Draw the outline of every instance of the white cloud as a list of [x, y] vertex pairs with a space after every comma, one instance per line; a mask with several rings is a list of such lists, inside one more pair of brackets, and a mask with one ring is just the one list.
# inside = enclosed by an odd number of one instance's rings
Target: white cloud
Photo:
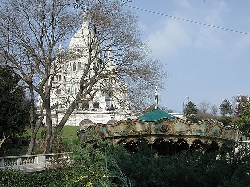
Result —
[[230, 8], [228, 6], [224, 1], [219, 1], [221, 2], [216, 2], [213, 6], [213, 8], [209, 11], [208, 12], [204, 20], [206, 22], [209, 24], [213, 24], [217, 25], [222, 23], [223, 22], [222, 15], [226, 14], [226, 13], [230, 12]]
[[[237, 58], [244, 54], [249, 50], [250, 46], [250, 39], [249, 35], [244, 35], [237, 33], [232, 32], [222, 29], [222, 30], [205, 26], [200, 26], [196, 36], [195, 42], [194, 43], [197, 48], [205, 50], [217, 52], [219, 54], [224, 55], [227, 59], [232, 58]], [[207, 24], [212, 24], [212, 25], [224, 27], [223, 25], [230, 25], [226, 15], [232, 12], [228, 6], [223, 0], [218, 3], [213, 5], [213, 9], [209, 10], [206, 15], [203, 22]]]
[[235, 47], [239, 50], [244, 50], [244, 49], [249, 51], [250, 45], [250, 39], [249, 35], [244, 35], [236, 42]]
[[144, 33], [146, 32], [148, 28], [147, 25], [142, 22], [138, 22], [138, 26], [142, 34], [146, 34]]
[[[238, 58], [248, 54], [249, 53], [250, 43], [250, 39], [249, 35], [243, 35], [239, 37], [235, 37], [238, 38], [234, 41], [233, 41], [228, 53], [230, 59], [231, 58]], [[232, 33], [235, 34], [236, 36], [236, 33]]]
[[190, 4], [188, 0], [178, 0], [177, 2], [179, 6], [180, 6], [186, 9], [192, 9], [193, 8], [191, 4]]
[[213, 30], [213, 28], [209, 28], [210, 27], [206, 28], [201, 28], [198, 33], [195, 42], [195, 47], [207, 50], [212, 49], [210, 50], [221, 49], [224, 47], [223, 41], [217, 36]]
[[[195, 42], [195, 46], [199, 48], [215, 50], [215, 49], [219, 50], [224, 48], [225, 47], [221, 38], [223, 30], [219, 30], [217, 27], [218, 27], [222, 26], [223, 22], [223, 15], [230, 10], [227, 5], [224, 1], [221, 1], [221, 2], [214, 4], [212, 10], [208, 11], [202, 22], [207, 25], [205, 25], [201, 25], [197, 33]], [[209, 27], [208, 25], [214, 25], [216, 27]]]
[[172, 20], [167, 20], [163, 26], [162, 29], [160, 29], [149, 35], [149, 44], [152, 49], [154, 49], [153, 53], [158, 57], [160, 58], [162, 57], [166, 57], [175, 54], [176, 52], [181, 50], [181, 48], [186, 47], [191, 45], [191, 39], [184, 27], [182, 23], [181, 25], [178, 21]]

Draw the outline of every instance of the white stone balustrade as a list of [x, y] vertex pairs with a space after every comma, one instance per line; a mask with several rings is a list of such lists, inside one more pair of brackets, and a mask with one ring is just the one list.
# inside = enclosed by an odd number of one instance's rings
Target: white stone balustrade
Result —
[[32, 155], [12, 156], [0, 157], [0, 169], [4, 170], [6, 169], [10, 169], [17, 170], [22, 172], [27, 173], [45, 170], [45, 169], [58, 166], [58, 165], [67, 163], [68, 165], [70, 162], [70, 156], [71, 152], [67, 152], [63, 153], [58, 153], [46, 154]]

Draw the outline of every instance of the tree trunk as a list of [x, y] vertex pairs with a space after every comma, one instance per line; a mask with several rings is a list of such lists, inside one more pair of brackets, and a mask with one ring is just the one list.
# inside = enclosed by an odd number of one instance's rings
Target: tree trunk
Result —
[[27, 151], [27, 155], [31, 155], [33, 151], [35, 144], [36, 136], [38, 129], [36, 132], [35, 125], [36, 125], [35, 118], [35, 111], [34, 102], [35, 102], [33, 89], [32, 84], [33, 83], [29, 84], [30, 96], [30, 124], [31, 134], [29, 146]]
[[34, 133], [34, 129], [32, 133], [31, 131], [31, 134], [29, 146], [26, 154], [29, 155], [31, 155], [33, 152], [35, 146], [36, 134]]
[[29, 146], [27, 151], [27, 155], [31, 155], [33, 152], [35, 145], [36, 140], [36, 136], [41, 125], [43, 120], [43, 111], [42, 113], [38, 123], [37, 122], [36, 127], [34, 123], [34, 125], [31, 129], [31, 134]]
[[65, 124], [74, 110], [76, 106], [76, 101], [77, 100], [73, 101], [67, 110], [65, 114], [59, 123], [56, 127], [55, 129], [54, 136], [55, 136], [59, 135], [57, 134], [60, 133]]
[[[82, 77], [81, 80], [80, 84], [81, 86], [80, 90], [76, 96], [75, 100], [71, 103], [62, 119], [61, 120], [57, 125], [54, 132], [53, 137], [57, 136], [61, 131], [63, 128], [65, 124], [68, 120], [70, 116], [83, 96], [82, 97], [83, 90], [85, 90], [85, 93], [84, 94], [85, 96], [92, 91], [92, 89], [96, 82], [97, 82], [95, 77], [94, 77], [89, 80], [89, 84], [85, 84], [84, 86], [84, 77]], [[88, 86], [88, 90], [86, 90], [85, 89], [87, 88]], [[90, 62], [89, 64], [91, 64]]]
[[47, 97], [44, 101], [44, 105], [46, 117], [46, 132], [45, 143], [44, 154], [51, 153], [52, 149], [52, 125], [51, 112], [50, 101], [50, 97]]

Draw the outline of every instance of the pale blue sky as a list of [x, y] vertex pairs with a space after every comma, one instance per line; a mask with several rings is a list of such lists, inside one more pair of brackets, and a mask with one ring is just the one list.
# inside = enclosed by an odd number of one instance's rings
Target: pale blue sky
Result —
[[143, 34], [143, 39], [148, 42], [153, 52], [153, 56], [157, 58], [165, 65], [165, 69], [168, 74], [165, 84], [166, 89], [160, 92], [160, 106], [177, 111], [182, 111], [182, 105], [188, 97], [198, 106], [203, 100], [219, 106], [224, 99], [230, 99], [240, 93], [244, 95], [250, 95], [249, 79], [250, 75], [250, 1], [248, 0], [182, 0], [132, 0], [128, 5], [190, 20], [222, 27], [234, 30], [248, 32], [249, 34], [247, 35], [199, 25], [188, 22], [170, 18], [164, 16], [130, 8], [138, 16], [139, 26]]

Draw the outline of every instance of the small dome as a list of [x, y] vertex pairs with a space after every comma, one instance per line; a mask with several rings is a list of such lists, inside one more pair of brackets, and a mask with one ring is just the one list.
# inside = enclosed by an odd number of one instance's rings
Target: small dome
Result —
[[91, 120], [87, 119], [83, 119], [85, 120], [82, 120], [79, 124], [81, 130], [86, 128], [86, 127], [90, 126], [94, 124]]
[[162, 110], [158, 109], [155, 109], [143, 115], [138, 117], [137, 119], [141, 121], [145, 121], [149, 122], [158, 121], [162, 119], [175, 119], [176, 117]]
[[114, 124], [118, 121], [116, 120], [112, 119], [110, 120], [105, 124]]

